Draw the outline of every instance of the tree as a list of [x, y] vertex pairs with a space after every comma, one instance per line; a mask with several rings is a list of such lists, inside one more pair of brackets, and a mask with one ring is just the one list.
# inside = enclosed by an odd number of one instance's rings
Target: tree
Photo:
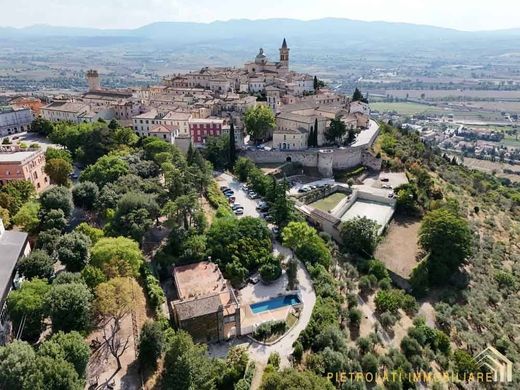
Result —
[[62, 390], [81, 390], [85, 387], [83, 381], [75, 370], [73, 365], [62, 359], [55, 359], [45, 356], [38, 356], [35, 363], [38, 369], [34, 371], [30, 377], [33, 387], [34, 388]]
[[297, 274], [297, 263], [295, 259], [291, 258], [288, 263], [287, 266], [286, 274], [288, 279], [288, 290], [294, 290], [296, 287], [298, 283]]
[[24, 204], [33, 198], [36, 194], [35, 188], [31, 182], [27, 180], [9, 180], [7, 183], [0, 187], [0, 207], [7, 209], [10, 215], [15, 215]]
[[331, 120], [329, 126], [326, 130], [324, 134], [326, 140], [331, 143], [337, 143], [341, 141], [347, 132], [346, 124], [339, 118], [335, 118]]
[[233, 121], [231, 121], [229, 133], [229, 163], [228, 168], [232, 169], [234, 167], [236, 160], [237, 156], [236, 155], [236, 151], [235, 132], [234, 125]]
[[[287, 195], [288, 185], [285, 178], [280, 184], [278, 184], [273, 192], [274, 194], [274, 200], [272, 208], [272, 214], [274, 221], [279, 228], [282, 229], [288, 224], [293, 217], [294, 210], [293, 205], [291, 201]], [[275, 185], [277, 179], [273, 178]]]
[[257, 142], [268, 137], [271, 131], [276, 125], [274, 114], [268, 106], [259, 104], [247, 110], [244, 117], [244, 121], [248, 134], [252, 136]]
[[298, 371], [292, 368], [290, 369], [285, 369], [282, 371], [273, 371], [265, 372], [262, 378], [262, 382], [260, 390], [294, 390], [298, 389], [315, 390], [333, 390], [336, 388], [333, 383], [328, 379], [311, 371]]
[[85, 208], [83, 209], [91, 210], [95, 204], [99, 196], [99, 189], [96, 183], [87, 181], [83, 181], [85, 182], [80, 183], [73, 188], [72, 193], [74, 204], [78, 207]]
[[319, 87], [319, 84], [317, 76], [315, 74], [313, 81], [313, 87], [315, 92], [318, 91]]
[[239, 157], [234, 166], [233, 171], [240, 181], [244, 182], [248, 180], [249, 175], [252, 170], [256, 168], [254, 162], [247, 158], [243, 157]]
[[11, 319], [14, 324], [13, 328], [17, 333], [23, 326], [22, 335], [29, 340], [33, 340], [38, 338], [43, 328], [43, 322], [46, 312], [46, 308], [45, 304], [47, 295], [51, 288], [45, 280], [35, 278], [31, 280], [24, 282], [19, 290], [13, 290], [9, 295], [7, 301], [7, 309]]
[[62, 359], [73, 365], [79, 377], [84, 377], [89, 359], [90, 355], [90, 348], [80, 333], [74, 331], [67, 333], [60, 331], [54, 334], [53, 334], [51, 338], [43, 342], [38, 350], [38, 355], [43, 356], [47, 356], [56, 359]]
[[375, 250], [378, 240], [378, 233], [379, 225], [374, 221], [365, 217], [358, 217], [344, 222], [341, 227], [341, 237], [345, 250], [351, 253], [357, 254], [363, 257], [371, 257]]
[[315, 120], [313, 133], [312, 146], [314, 147], [318, 147], [318, 119], [316, 118]]
[[139, 242], [145, 233], [152, 227], [155, 219], [159, 216], [160, 210], [154, 195], [135, 192], [128, 192], [122, 196], [117, 205], [116, 213], [108, 231], [115, 235], [122, 235], [130, 237]]
[[48, 161], [54, 159], [61, 159], [66, 161], [72, 164], [73, 160], [71, 155], [69, 151], [65, 149], [61, 149], [50, 147], [46, 149], [45, 153], [45, 157], [46, 161]]
[[280, 262], [279, 258], [272, 256], [267, 262], [262, 265], [259, 269], [260, 274], [263, 280], [267, 282], [271, 282], [277, 279], [281, 276], [282, 271]]
[[372, 373], [375, 376], [378, 370], [378, 362], [377, 357], [373, 354], [369, 352], [369, 353], [365, 354], [362, 359], [361, 361], [361, 365], [363, 369], [363, 372], [367, 373], [368, 372]]
[[155, 369], [158, 361], [165, 347], [165, 337], [162, 325], [160, 322], [154, 321], [146, 321], [142, 327], [139, 339], [138, 353], [138, 357], [141, 367], [148, 369]]
[[[207, 160], [211, 162], [216, 169], [223, 169], [229, 167], [230, 163], [231, 153], [231, 146], [230, 139], [231, 139], [229, 135], [224, 134], [218, 137], [210, 137], [206, 140], [205, 151], [205, 156]], [[197, 149], [192, 151], [191, 156], [188, 160], [188, 163], [192, 166], [196, 158], [201, 158], [200, 153]]]
[[69, 217], [73, 208], [73, 205], [71, 193], [68, 188], [61, 186], [57, 186], [59, 187], [54, 187], [42, 193], [40, 197], [41, 208], [40, 212], [46, 213], [47, 212], [54, 209], [61, 209], [66, 217]]
[[25, 278], [30, 279], [36, 278], [45, 279], [50, 279], [54, 273], [54, 265], [55, 261], [43, 250], [34, 250], [27, 256], [21, 259], [18, 263], [18, 270]]
[[38, 235], [36, 243], [36, 247], [45, 251], [53, 257], [55, 256], [55, 254], [59, 240], [62, 236], [62, 232], [57, 229], [48, 229], [50, 230], [43, 231]]
[[330, 266], [332, 262], [332, 257], [329, 249], [321, 237], [317, 233], [313, 237], [301, 243], [299, 247], [295, 251], [296, 256], [301, 260], [307, 265], [311, 264], [313, 265], [320, 264], [326, 268]]
[[5, 346], [0, 346], [0, 388], [5, 389], [20, 389], [24, 390], [35, 389], [34, 384], [31, 380], [30, 376], [38, 370], [36, 362], [36, 355], [31, 345], [26, 342], [18, 340], [15, 340]]
[[109, 154], [98, 159], [94, 164], [90, 165], [81, 173], [80, 178], [81, 182], [89, 181], [97, 184], [100, 189], [107, 184], [115, 182], [118, 178], [127, 174], [129, 170], [128, 163], [116, 154]]
[[107, 279], [106, 275], [104, 274], [102, 270], [96, 267], [88, 265], [81, 271], [81, 276], [88, 287], [92, 290], [101, 283], [105, 282]]
[[59, 241], [57, 248], [57, 256], [60, 262], [65, 265], [68, 271], [73, 272], [79, 272], [88, 264], [89, 258], [89, 249], [91, 245], [91, 242], [88, 236], [78, 232], [74, 232], [63, 235]]
[[479, 368], [473, 357], [464, 350], [459, 349], [453, 352], [453, 358], [455, 365], [456, 370], [459, 375], [468, 375], [477, 372]]
[[126, 277], [116, 277], [98, 285], [95, 289], [95, 293], [96, 297], [95, 304], [96, 311], [106, 319], [113, 321], [118, 329], [120, 325], [120, 322], [124, 317], [132, 312], [138, 303], [135, 298], [139, 295], [134, 292], [141, 290], [134, 278]]
[[442, 208], [429, 212], [423, 219], [419, 233], [419, 243], [424, 250], [430, 254], [428, 261], [433, 266], [429, 267], [431, 282], [439, 284], [446, 282], [450, 274], [457, 269], [471, 253], [471, 244], [472, 242], [471, 231], [468, 225], [467, 221], [447, 210]]
[[90, 264], [103, 270], [106, 275], [110, 277], [123, 276], [137, 276], [141, 265], [143, 261], [143, 256], [136, 241], [123, 237], [117, 237], [115, 238], [101, 238], [91, 249], [91, 257]]
[[47, 303], [51, 317], [53, 330], [56, 331], [62, 330], [66, 332], [74, 330], [81, 331], [87, 329], [89, 325], [92, 296], [88, 288], [85, 284], [73, 283], [63, 284], [53, 285], [47, 298]]
[[41, 229], [46, 230], [55, 229], [60, 231], [60, 232], [64, 230], [67, 224], [67, 220], [65, 217], [63, 210], [59, 209], [52, 209], [44, 213], [40, 213], [42, 221], [41, 222]]
[[317, 234], [315, 229], [311, 227], [305, 222], [291, 222], [282, 230], [282, 237], [284, 245], [294, 250], [298, 249], [304, 243], [310, 241]]
[[35, 201], [29, 201], [23, 205], [13, 217], [13, 222], [18, 226], [22, 228], [22, 230], [31, 233], [35, 233], [39, 225], [40, 221], [38, 215], [40, 208], [40, 204]]
[[69, 182], [69, 175], [73, 172], [73, 168], [71, 163], [64, 159], [58, 158], [47, 160], [44, 169], [45, 173], [50, 177], [52, 183], [56, 184], [60, 186], [67, 186]]
[[35, 132], [41, 135], [46, 136], [50, 135], [54, 128], [53, 123], [50, 121], [46, 119], [39, 117], [38, 116], [31, 124], [31, 132]]
[[4, 226], [9, 226], [11, 222], [9, 211], [6, 208], [0, 207], [0, 218], [2, 219]]
[[175, 201], [171, 201], [166, 204], [164, 208], [164, 214], [168, 216], [170, 222], [182, 226], [186, 231], [196, 226], [196, 222], [199, 221], [198, 216], [202, 212], [195, 192], [192, 192], [186, 195], [179, 196]]
[[366, 103], [368, 103], [368, 100], [366, 99], [358, 88], [355, 88], [355, 90], [352, 97], [352, 101], [360, 101]]
[[91, 243], [94, 244], [98, 241], [105, 236], [103, 230], [92, 226], [85, 222], [81, 222], [74, 230], [75, 232], [80, 233], [86, 236], [90, 239]]
[[194, 344], [189, 334], [183, 331], [178, 331], [172, 335], [169, 341], [165, 356], [163, 383], [164, 387], [169, 389], [184, 390], [189, 390], [193, 389], [202, 390], [213, 390], [215, 387], [215, 381], [217, 374], [215, 371], [216, 368], [210, 359], [206, 355], [206, 346], [202, 344]]

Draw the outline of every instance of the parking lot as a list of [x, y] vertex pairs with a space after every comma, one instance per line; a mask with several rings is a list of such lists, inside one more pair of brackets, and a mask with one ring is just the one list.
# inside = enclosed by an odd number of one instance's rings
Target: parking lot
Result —
[[219, 187], [226, 186], [233, 190], [235, 198], [235, 203], [238, 203], [244, 207], [244, 214], [237, 217], [249, 216], [254, 217], [260, 217], [259, 213], [256, 208], [261, 199], [251, 199], [241, 187], [244, 184], [237, 181], [230, 175], [226, 173], [223, 173], [216, 177]]

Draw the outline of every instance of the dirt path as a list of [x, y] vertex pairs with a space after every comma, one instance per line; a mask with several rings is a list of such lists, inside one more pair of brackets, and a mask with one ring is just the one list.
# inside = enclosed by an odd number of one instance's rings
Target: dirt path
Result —
[[262, 378], [263, 374], [266, 364], [265, 364], [261, 362], [255, 362], [255, 370], [251, 384], [251, 390], [256, 390], [260, 388], [262, 382]]
[[[87, 385], [97, 383], [97, 389], [106, 382], [115, 384], [114, 389], [137, 390], [143, 388], [137, 362], [137, 337], [143, 324], [148, 318], [146, 311], [146, 303], [144, 292], [140, 286], [134, 290], [135, 298], [137, 304], [134, 313], [125, 316], [121, 321], [121, 325], [118, 336], [123, 344], [128, 338], [128, 348], [123, 354], [120, 359], [122, 368], [114, 375], [117, 368], [117, 364], [116, 360], [110, 353], [104, 344], [92, 353], [87, 370]], [[89, 343], [93, 340], [103, 342], [103, 327], [100, 327], [90, 335], [87, 339]], [[104, 327], [109, 335], [110, 323], [106, 323]]]

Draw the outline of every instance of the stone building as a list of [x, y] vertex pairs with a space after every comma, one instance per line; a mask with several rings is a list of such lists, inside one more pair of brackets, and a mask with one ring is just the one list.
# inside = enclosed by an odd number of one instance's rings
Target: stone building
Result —
[[50, 178], [44, 173], [45, 159], [45, 153], [40, 149], [22, 149], [17, 145], [0, 145], [0, 186], [12, 180], [28, 180], [33, 184], [37, 192], [43, 192], [50, 184]]
[[173, 281], [178, 300], [172, 301], [170, 307], [174, 323], [177, 328], [185, 330], [192, 335], [195, 342], [216, 342], [240, 335], [240, 306], [233, 290], [228, 281], [224, 278], [217, 265], [210, 262], [204, 261], [198, 263], [174, 267], [173, 272]]
[[4, 136], [17, 133], [24, 131], [28, 131], [32, 122], [33, 118], [33, 114], [30, 108], [19, 108], [8, 107], [4, 108], [0, 108], [0, 136]]

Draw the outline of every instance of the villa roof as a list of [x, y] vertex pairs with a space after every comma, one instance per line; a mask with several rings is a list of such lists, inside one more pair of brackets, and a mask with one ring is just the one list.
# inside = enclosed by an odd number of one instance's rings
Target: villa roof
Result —
[[196, 299], [188, 301], [182, 301], [174, 304], [177, 315], [180, 321], [192, 318], [210, 314], [218, 312], [222, 308], [222, 304], [218, 294], [210, 296]]

